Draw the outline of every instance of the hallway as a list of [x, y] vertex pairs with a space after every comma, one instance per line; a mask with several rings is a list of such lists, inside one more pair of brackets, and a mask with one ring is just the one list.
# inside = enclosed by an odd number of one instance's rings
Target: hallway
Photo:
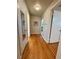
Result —
[[22, 59], [56, 59], [56, 55], [58, 44], [59, 43], [51, 44], [47, 44], [44, 40], [41, 35], [37, 34], [32, 34], [34, 35], [31, 35], [25, 48], [22, 55]]
[[17, 19], [18, 31], [17, 29], [18, 33], [18, 50], [17, 48], [18, 52], [17, 56], [18, 58], [16, 59], [61, 59], [60, 56], [60, 52], [59, 48], [60, 49], [59, 45], [60, 41], [60, 33], [61, 27], [60, 29], [61, 13], [61, 0], [18, 0], [17, 7]]

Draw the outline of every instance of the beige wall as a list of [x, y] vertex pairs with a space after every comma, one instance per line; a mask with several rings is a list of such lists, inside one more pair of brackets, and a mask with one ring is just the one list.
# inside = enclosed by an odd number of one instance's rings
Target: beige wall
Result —
[[[31, 34], [40, 34], [40, 30], [41, 26], [40, 28], [41, 22], [41, 17], [37, 16], [31, 16], [30, 22], [30, 26]], [[34, 25], [34, 21], [35, 22], [39, 23], [36, 25]]]
[[[18, 25], [19, 29], [19, 31], [20, 35], [19, 33], [20, 40], [19, 38], [20, 42], [20, 48], [21, 46], [20, 50], [21, 48], [21, 53], [22, 53], [27, 42], [28, 36], [30, 35], [29, 32], [30, 34], [29, 25], [29, 19], [30, 19], [28, 10], [26, 4], [25, 5], [24, 0], [18, 0], [17, 5], [18, 12], [17, 10], [18, 14], [18, 21], [19, 27]], [[24, 30], [26, 30], [25, 35], [26, 33], [26, 39], [24, 40], [22, 40], [22, 32], [21, 19], [20, 10], [24, 13], [25, 21], [26, 26], [25, 24], [26, 29]]]

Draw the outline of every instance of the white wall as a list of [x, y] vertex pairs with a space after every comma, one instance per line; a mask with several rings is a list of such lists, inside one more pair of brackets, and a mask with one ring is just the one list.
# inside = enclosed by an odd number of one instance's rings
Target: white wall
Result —
[[[41, 17], [37, 16], [31, 16], [30, 22], [30, 26], [31, 34], [40, 34], [40, 30], [41, 26], [40, 28], [41, 22]], [[38, 25], [34, 25], [34, 22], [38, 22]]]
[[[20, 35], [19, 33], [20, 40], [19, 38], [21, 47], [21, 53], [22, 53], [25, 46], [27, 42], [27, 41], [30, 31], [28, 30], [29, 26], [28, 28], [29, 24], [29, 19], [30, 19], [28, 10], [26, 4], [25, 5], [24, 0], [18, 0], [17, 4], [18, 12], [18, 23], [19, 27], [18, 25], [19, 29]], [[22, 31], [21, 20], [20, 9], [24, 14], [25, 19], [26, 23], [25, 21], [26, 26], [25, 24], [26, 30], [25, 28], [26, 32], [26, 39], [24, 40], [22, 40]]]
[[53, 1], [44, 13], [42, 19], [44, 23], [43, 30], [41, 33], [41, 34], [45, 41], [49, 43], [50, 28], [51, 24], [52, 11], [53, 10], [60, 4], [62, 4], [60, 2], [62, 1], [58, 0], [54, 0], [54, 3]]
[[46, 12], [44, 14], [42, 20], [44, 21], [41, 23], [45, 24], [43, 26], [43, 31], [41, 31], [41, 34], [45, 41], [48, 42], [49, 42], [49, 38], [50, 30], [51, 20], [52, 12], [50, 10], [46, 10]]

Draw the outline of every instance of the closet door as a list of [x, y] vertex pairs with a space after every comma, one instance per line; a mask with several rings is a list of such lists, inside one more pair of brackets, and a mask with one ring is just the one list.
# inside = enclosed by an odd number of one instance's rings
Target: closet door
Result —
[[52, 22], [51, 31], [50, 34], [51, 32], [50, 37], [50, 43], [57, 42], [59, 41], [60, 37], [61, 25], [61, 11], [59, 10], [54, 10], [53, 18], [52, 19], [53, 21]]

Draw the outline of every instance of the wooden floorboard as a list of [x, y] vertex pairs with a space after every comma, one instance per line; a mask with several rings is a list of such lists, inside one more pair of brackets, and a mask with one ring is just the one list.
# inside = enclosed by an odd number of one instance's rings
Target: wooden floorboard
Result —
[[22, 59], [55, 59], [58, 45], [58, 43], [53, 45], [51, 44], [46, 43], [42, 37], [41, 35], [31, 35], [29, 39], [28, 40], [27, 46], [26, 46], [22, 55]]

